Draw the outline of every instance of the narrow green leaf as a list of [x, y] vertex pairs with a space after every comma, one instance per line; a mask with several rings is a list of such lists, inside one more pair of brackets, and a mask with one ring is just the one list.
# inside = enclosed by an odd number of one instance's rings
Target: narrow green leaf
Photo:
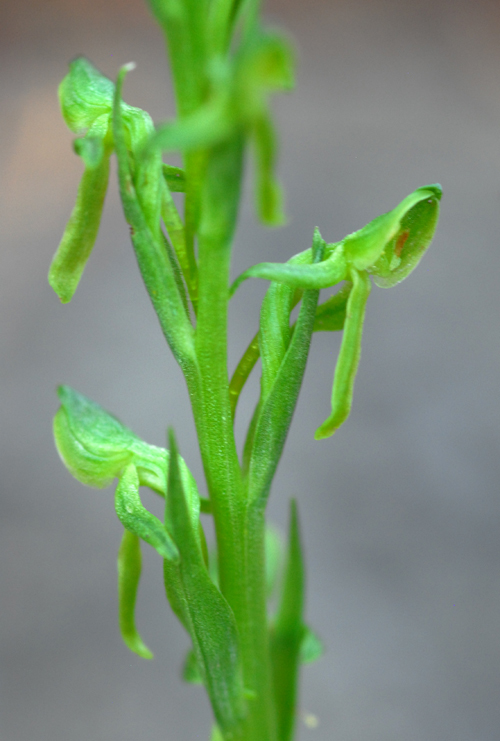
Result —
[[135, 626], [135, 606], [142, 566], [142, 562], [139, 538], [134, 534], [125, 529], [118, 555], [118, 589], [119, 611], [119, 625], [123, 640], [129, 649], [145, 659], [152, 659], [153, 655], [143, 642]]
[[115, 494], [115, 510], [123, 526], [153, 547], [163, 558], [176, 564], [179, 560], [179, 553], [173, 541], [161, 521], [144, 508], [140, 499], [139, 490], [139, 478], [135, 467], [132, 463], [124, 471], [120, 478]]
[[[262, 404], [256, 425], [248, 475], [248, 487], [251, 498], [263, 502], [267, 498], [274, 473], [281, 455], [296, 404], [306, 366], [319, 291], [304, 291], [301, 307], [293, 334], [272, 386], [267, 395], [264, 397], [264, 385], [261, 394]], [[313, 241], [314, 260], [320, 262], [324, 252], [324, 243], [317, 229]], [[262, 360], [264, 365], [264, 358], [261, 345]]]
[[302, 642], [304, 635], [303, 621], [305, 578], [296, 502], [292, 499], [291, 504], [289, 539], [284, 585], [278, 613], [271, 634], [271, 654], [275, 700], [277, 713], [278, 741], [290, 741], [293, 735], [296, 713], [298, 686], [298, 675]]
[[354, 383], [361, 353], [361, 342], [366, 302], [371, 289], [370, 279], [366, 272], [352, 269], [350, 275], [353, 285], [347, 303], [344, 331], [340, 351], [335, 370], [332, 393], [332, 411], [327, 420], [316, 430], [315, 439], [319, 440], [331, 436], [349, 416], [352, 402]]
[[193, 650], [212, 704], [217, 722], [224, 733], [229, 732], [239, 723], [243, 712], [243, 689], [238, 654], [238, 641], [235, 621], [231, 609], [218, 589], [211, 580], [204, 562], [199, 540], [193, 525], [180, 472], [176, 445], [173, 433], [169, 432], [170, 460], [166, 514], [166, 526], [177, 545], [182, 560], [177, 568], [165, 563], [165, 576], [167, 593], [174, 610], [179, 614], [193, 641]]

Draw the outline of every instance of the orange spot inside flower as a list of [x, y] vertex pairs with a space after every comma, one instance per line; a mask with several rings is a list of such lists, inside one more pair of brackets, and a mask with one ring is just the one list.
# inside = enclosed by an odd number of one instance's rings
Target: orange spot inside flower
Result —
[[399, 258], [400, 257], [405, 244], [408, 238], [409, 234], [409, 230], [405, 230], [407, 231], [402, 232], [397, 239], [396, 244], [394, 250], [395, 255]]

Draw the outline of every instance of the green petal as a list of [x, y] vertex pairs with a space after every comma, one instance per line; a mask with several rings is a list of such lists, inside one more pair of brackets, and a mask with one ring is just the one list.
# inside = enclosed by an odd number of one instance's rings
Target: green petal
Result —
[[152, 546], [163, 558], [175, 563], [179, 561], [179, 553], [173, 541], [161, 521], [144, 508], [141, 502], [139, 492], [139, 478], [135, 467], [132, 463], [125, 470], [121, 476], [115, 494], [115, 507], [118, 517], [125, 528]]
[[351, 270], [351, 276], [353, 284], [347, 303], [343, 337], [335, 372], [332, 393], [332, 410], [330, 416], [317, 430], [315, 434], [315, 440], [323, 439], [332, 435], [348, 417], [352, 406], [353, 388], [361, 352], [361, 342], [366, 302], [371, 289], [370, 280], [367, 273]]
[[129, 649], [145, 659], [152, 659], [153, 655], [143, 642], [135, 626], [135, 606], [142, 566], [142, 562], [139, 538], [134, 534], [125, 529], [119, 551], [117, 564], [118, 570], [119, 625], [123, 640]]
[[100, 138], [85, 138], [78, 141], [77, 150], [87, 164], [79, 187], [76, 202], [62, 239], [52, 261], [48, 277], [49, 283], [64, 304], [69, 302], [74, 295], [97, 238], [109, 177], [109, 165], [110, 151]]

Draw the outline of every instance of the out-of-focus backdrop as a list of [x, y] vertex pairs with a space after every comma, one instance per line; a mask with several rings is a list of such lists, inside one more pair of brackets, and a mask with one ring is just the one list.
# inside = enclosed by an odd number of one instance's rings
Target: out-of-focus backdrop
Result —
[[[325, 658], [304, 671], [298, 739], [306, 741], [497, 741], [500, 725], [499, 289], [500, 249], [500, 5], [493, 0], [272, 0], [265, 10], [270, 21], [283, 27], [297, 40], [298, 90], [275, 101], [281, 136], [280, 172], [286, 188], [289, 224], [281, 230], [267, 231], [255, 222], [250, 177], [235, 249], [234, 274], [261, 260], [284, 260], [309, 244], [315, 224], [333, 242], [394, 206], [416, 187], [437, 181], [443, 184], [442, 219], [433, 245], [411, 278], [389, 291], [374, 288], [368, 306], [362, 357], [351, 418], [332, 439], [316, 444], [312, 433], [328, 412], [332, 373], [339, 337], [315, 335], [301, 400], [272, 494], [270, 512], [276, 525], [285, 526], [289, 496], [298, 497], [308, 566], [308, 618], [328, 646]], [[165, 345], [136, 269], [114, 182], [110, 188], [98, 242], [73, 302], [62, 307], [45, 282], [48, 267], [72, 208], [82, 167], [58, 110], [57, 87], [72, 56], [83, 53], [112, 78], [121, 64], [133, 60], [139, 66], [126, 82], [126, 101], [149, 110], [157, 122], [175, 114], [161, 37], [142, 0], [3, 0], [0, 12], [1, 58], [0, 467], [0, 740], [5, 741], [206, 741], [211, 715], [202, 690], [178, 681], [187, 640], [162, 597], [160, 560], [146, 548], [137, 620], [156, 660], [147, 663], [126, 651], [117, 629], [115, 559], [122, 529], [113, 513], [113, 492], [86, 490], [72, 479], [57, 459], [51, 433], [56, 383], [67, 383], [101, 403], [151, 443], [162, 444], [167, 423], [175, 426], [183, 456], [201, 479], [199, 458], [182, 378]], [[256, 329], [265, 282], [246, 283], [233, 301], [231, 365]], [[238, 410], [238, 437], [255, 401], [256, 376]]]

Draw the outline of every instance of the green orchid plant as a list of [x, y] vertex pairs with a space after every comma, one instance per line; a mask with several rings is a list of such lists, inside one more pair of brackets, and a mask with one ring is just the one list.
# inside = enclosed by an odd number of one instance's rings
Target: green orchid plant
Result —
[[[122, 67], [114, 84], [83, 57], [74, 60], [59, 89], [63, 117], [76, 137], [74, 148], [85, 168], [72, 215], [50, 268], [49, 282], [63, 303], [71, 301], [97, 237], [108, 182], [111, 155], [116, 155], [120, 196], [140, 272], [166, 340], [185, 377], [200, 446], [208, 497], [203, 497], [178, 449], [173, 430], [168, 431], [167, 449], [148, 444], [95, 403], [65, 385], [59, 388], [60, 407], [53, 423], [58, 454], [74, 477], [90, 487], [107, 488], [116, 478], [115, 508], [124, 532], [118, 555], [119, 626], [126, 646], [143, 658], [153, 657], [136, 629], [134, 613], [141, 571], [141, 542], [150, 545], [163, 560], [165, 595], [192, 642], [182, 674], [187, 681], [204, 684], [214, 713], [212, 741], [291, 741], [295, 730], [300, 665], [319, 657], [322, 644], [304, 620], [304, 570], [297, 504], [291, 503], [288, 544], [282, 558], [279, 539], [265, 523], [266, 504], [298, 398], [314, 331], [343, 332], [334, 374], [330, 413], [316, 431], [317, 440], [331, 436], [349, 416], [360, 353], [364, 314], [372, 283], [387, 288], [403, 280], [417, 265], [432, 240], [438, 218], [441, 189], [437, 184], [418, 188], [393, 209], [336, 243], [327, 243], [316, 227], [309, 247], [283, 263], [260, 263], [230, 283], [231, 249], [237, 222], [246, 149], [253, 151], [256, 210], [264, 225], [283, 223], [282, 192], [275, 176], [277, 140], [269, 105], [272, 94], [293, 87], [294, 54], [287, 37], [262, 27], [257, 0], [149, 0], [150, 10], [164, 31], [173, 77], [178, 117], [156, 127], [147, 113], [123, 102], [122, 89], [131, 64]], [[263, 279], [270, 283], [260, 311], [260, 326], [229, 379], [227, 357], [227, 321], [230, 299], [243, 280]], [[260, 393], [242, 451], [238, 452], [232, 428], [239, 396], [259, 358], [261, 362]], [[165, 516], [162, 522], [141, 504], [140, 487], [147, 487], [165, 500]], [[209, 553], [200, 514], [214, 518], [216, 545]], [[182, 169], [163, 161], [169, 151], [182, 155]], [[183, 194], [183, 215], [179, 215], [172, 193]], [[321, 289], [338, 287], [326, 301], [319, 303]], [[290, 315], [299, 304], [296, 322]]]

